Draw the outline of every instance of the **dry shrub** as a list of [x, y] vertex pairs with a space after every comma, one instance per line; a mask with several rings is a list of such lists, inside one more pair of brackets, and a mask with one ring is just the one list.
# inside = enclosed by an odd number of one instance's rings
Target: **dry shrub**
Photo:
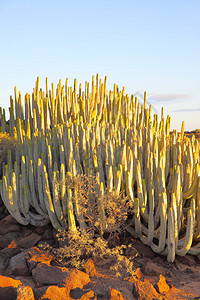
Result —
[[40, 246], [44, 249], [51, 253], [54, 257], [57, 262], [63, 266], [68, 267], [74, 267], [78, 269], [83, 270], [86, 262], [88, 258], [96, 259], [99, 258], [103, 259], [110, 260], [110, 270], [114, 271], [116, 276], [121, 276], [124, 272], [126, 277], [128, 272], [131, 276], [134, 276], [135, 269], [133, 265], [133, 261], [137, 254], [133, 257], [129, 258], [123, 253], [126, 249], [131, 247], [131, 245], [127, 246], [123, 245], [110, 248], [107, 241], [101, 237], [91, 238], [90, 233], [82, 233], [79, 229], [75, 232], [69, 231], [58, 231], [57, 236], [58, 240], [66, 243], [64, 247], [54, 248], [50, 245]]
[[72, 178], [66, 178], [66, 186], [72, 190], [72, 200], [75, 207], [75, 203], [78, 203], [79, 211], [83, 216], [85, 222], [88, 226], [90, 230], [96, 232], [102, 236], [106, 232], [111, 234], [118, 233], [122, 231], [129, 214], [133, 208], [133, 204], [128, 197], [126, 197], [124, 193], [120, 192], [119, 195], [114, 189], [110, 192], [107, 188], [102, 195], [100, 192], [99, 187], [97, 183], [96, 177], [91, 175], [77, 175]]
[[[94, 176], [80, 175], [74, 176], [76, 177], [66, 179], [66, 186], [72, 190], [72, 198], [73, 204], [78, 203], [79, 211], [82, 215], [87, 226], [87, 230], [85, 232], [80, 230], [78, 227], [76, 231], [58, 231], [56, 240], [61, 241], [61, 247], [57, 248], [47, 245], [43, 246], [43, 248], [52, 253], [58, 262], [67, 267], [75, 267], [79, 269], [83, 269], [86, 261], [89, 258], [100, 258], [112, 260], [111, 269], [116, 272], [116, 276], [120, 276], [121, 271], [134, 275], [133, 256], [131, 259], [124, 255], [124, 251], [128, 247], [124, 245], [116, 246], [116, 243], [112, 244], [112, 242], [118, 235], [124, 231], [127, 218], [130, 211], [133, 207], [128, 197], [121, 193], [117, 194], [115, 190], [111, 191], [105, 190], [104, 194], [100, 195], [96, 179]], [[104, 215], [102, 218], [102, 211], [104, 211]]]

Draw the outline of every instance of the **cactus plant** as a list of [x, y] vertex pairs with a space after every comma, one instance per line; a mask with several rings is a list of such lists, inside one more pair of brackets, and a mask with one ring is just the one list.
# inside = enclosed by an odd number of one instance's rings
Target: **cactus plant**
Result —
[[134, 208], [131, 221], [127, 226], [127, 230], [136, 237], [149, 246], [156, 252], [167, 256], [168, 261], [174, 261], [175, 255], [200, 254], [200, 246], [192, 242], [199, 242], [200, 222], [200, 177], [199, 158], [200, 154], [199, 141], [184, 135], [184, 121], [180, 134], [175, 131], [170, 134], [170, 117], [164, 118], [164, 110], [162, 109], [160, 123], [157, 115], [151, 116], [151, 106], [147, 108], [145, 91], [144, 96], [144, 104], [139, 103], [135, 95], [127, 96], [124, 87], [121, 92], [115, 84], [113, 91], [107, 91], [107, 77], [102, 81], [97, 74], [96, 82], [92, 76], [91, 92], [87, 81], [83, 92], [81, 84], [77, 89], [77, 82], [75, 78], [73, 87], [68, 87], [68, 78], [63, 86], [60, 80], [55, 91], [54, 84], [48, 91], [48, 82], [46, 78], [46, 91], [39, 90], [39, 78], [37, 78], [36, 86], [33, 90], [32, 96], [25, 94], [25, 108], [22, 104], [21, 94], [15, 89], [15, 99], [10, 98], [9, 119], [9, 126], [6, 122], [5, 111], [0, 107], [0, 134], [7, 135], [16, 140], [15, 150], [12, 154], [8, 151], [1, 164], [1, 173], [0, 190], [2, 199], [11, 214], [22, 224], [43, 225], [50, 221], [56, 229], [69, 229], [75, 231], [78, 225], [82, 232], [86, 231], [88, 225], [80, 209], [77, 186], [67, 186], [64, 178], [72, 178], [82, 174], [96, 178], [96, 186], [99, 197], [95, 206], [96, 212], [100, 217], [100, 226], [102, 233], [108, 229], [106, 222], [106, 209], [101, 197], [107, 189], [110, 192], [115, 191], [117, 196], [122, 192], [128, 197]]

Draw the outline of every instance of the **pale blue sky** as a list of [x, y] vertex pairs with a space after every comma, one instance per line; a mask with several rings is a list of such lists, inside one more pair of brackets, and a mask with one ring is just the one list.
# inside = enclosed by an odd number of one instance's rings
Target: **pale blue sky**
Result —
[[179, 130], [184, 119], [186, 130], [200, 128], [200, 0], [125, 0], [121, 1], [113, 0], [90, 1], [46, 0], [0, 0], [0, 107], [8, 108], [10, 95], [14, 95], [14, 85], [24, 94], [32, 92], [37, 76], [39, 76], [41, 88], [45, 88], [45, 77], [49, 77], [49, 83], [53, 82], [57, 85], [60, 78], [63, 82], [67, 76], [71, 85], [76, 76], [79, 82], [91, 81], [91, 76], [99, 73], [100, 77], [108, 76], [108, 88], [112, 89], [115, 82], [121, 89], [124, 85], [128, 94], [135, 94], [140, 99], [146, 89], [148, 100], [159, 114], [163, 105], [166, 116], [168, 113], [172, 117], [171, 128]]

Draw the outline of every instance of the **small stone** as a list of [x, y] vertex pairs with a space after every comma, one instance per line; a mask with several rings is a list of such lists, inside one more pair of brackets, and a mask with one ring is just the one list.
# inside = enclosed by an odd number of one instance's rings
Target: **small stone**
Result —
[[12, 274], [15, 275], [26, 276], [30, 274], [30, 272], [28, 268], [28, 266], [26, 262], [25, 255], [27, 252], [27, 250], [24, 251], [14, 256], [10, 259], [10, 267], [12, 271]]
[[83, 286], [90, 282], [89, 275], [83, 272], [76, 269], [71, 269], [63, 267], [51, 266], [47, 264], [43, 263], [39, 263], [36, 267], [36, 268], [32, 270], [32, 274], [33, 278], [36, 282], [40, 284], [53, 285], [60, 284], [67, 287], [67, 288], [72, 289], [79, 287], [79, 288], [83, 288]]
[[21, 238], [18, 241], [18, 245], [19, 243], [20, 247], [24, 248], [28, 249], [26, 248], [30, 248], [36, 245], [42, 238], [42, 237], [37, 234], [37, 233], [33, 233], [25, 237]]
[[125, 252], [125, 253], [128, 257], [132, 257], [133, 258], [137, 256], [138, 256], [138, 251], [133, 247], [128, 247], [128, 248]]
[[109, 290], [110, 296], [109, 294], [110, 298], [108, 299], [113, 300], [124, 300], [126, 299], [122, 296], [121, 292], [120, 292], [117, 290], [113, 288], [109, 288]]
[[27, 261], [27, 263], [31, 271], [36, 267], [38, 263], [42, 263], [42, 262], [50, 266], [51, 261], [53, 260], [53, 256], [51, 254], [36, 247], [35, 247], [28, 251], [25, 257]]
[[97, 296], [96, 298], [94, 291], [90, 291], [86, 293], [80, 298], [77, 300], [97, 300]]
[[184, 256], [177, 256], [177, 260], [185, 265], [192, 266], [196, 265], [195, 257], [194, 255], [190, 255], [188, 254]]
[[144, 276], [140, 268], [137, 268], [134, 273], [136, 274], [134, 275], [138, 278], [136, 279], [140, 279], [144, 277]]
[[6, 254], [0, 253], [0, 274], [3, 275], [7, 266], [6, 264], [6, 260], [7, 260]]
[[147, 281], [144, 282], [137, 279], [136, 278], [133, 284], [133, 292], [132, 290], [133, 296], [137, 299], [145, 299], [152, 300], [154, 299], [161, 300], [162, 298], [157, 292], [151, 283]]
[[93, 276], [97, 276], [97, 271], [95, 267], [94, 261], [92, 259], [88, 259], [86, 263], [85, 264], [85, 270], [88, 275]]
[[45, 240], [49, 240], [54, 238], [53, 231], [52, 229], [46, 229], [43, 235], [43, 237]]
[[23, 283], [19, 280], [16, 280], [12, 278], [0, 275], [0, 287], [8, 287], [12, 286], [12, 287], [16, 288]]
[[5, 248], [0, 252], [5, 254], [9, 257], [12, 257], [20, 253], [21, 252], [19, 247], [15, 245], [18, 245], [16, 244], [12, 243], [8, 245], [9, 246]]
[[28, 286], [20, 286], [19, 288], [18, 286], [17, 293], [17, 300], [35, 300], [34, 294], [32, 288]]
[[163, 299], [167, 299], [165, 300], [172, 299], [181, 300], [186, 299], [184, 300], [188, 299], [192, 299], [190, 300], [195, 299], [200, 299], [199, 295], [196, 295], [191, 293], [187, 291], [183, 291], [179, 289], [176, 288], [172, 285], [168, 293], [164, 295]]
[[50, 224], [50, 220], [49, 223], [45, 225], [37, 227], [33, 227], [35, 228], [34, 231], [36, 233], [40, 235], [43, 235], [44, 234], [46, 230], [50, 230], [53, 231], [53, 227], [51, 223]]
[[52, 285], [47, 288], [45, 292], [40, 298], [40, 300], [44, 299], [47, 300], [62, 300], [60, 299], [66, 300], [70, 300], [73, 298], [70, 298], [68, 289], [65, 287], [60, 287]]
[[166, 280], [164, 276], [160, 275], [159, 277], [159, 281], [158, 282], [155, 286], [155, 288], [160, 294], [167, 293], [170, 289], [169, 285], [166, 283]]
[[12, 278], [0, 275], [0, 299], [5, 300], [3, 299], [9, 300], [13, 300], [17, 298], [17, 289], [20, 284], [21, 286], [21, 281], [13, 279]]
[[166, 269], [160, 265], [157, 264], [151, 261], [147, 261], [142, 268], [142, 271], [144, 275], [149, 276], [159, 276], [161, 274], [164, 276], [166, 272]]
[[72, 290], [71, 289], [69, 296], [71, 297], [70, 300], [72, 299], [85, 300], [97, 300], [97, 298], [93, 290], [85, 290], [77, 288]]
[[[3, 235], [0, 236], [6, 239], [9, 240], [9, 244], [10, 243], [13, 241], [15, 241], [16, 243], [17, 239], [21, 238], [19, 237], [23, 237], [22, 236], [21, 232], [10, 232], [6, 233]], [[6, 247], [8, 246], [7, 244]]]
[[35, 283], [31, 276], [30, 275], [28, 276], [15, 276], [16, 281], [17, 280], [20, 280], [21, 281], [23, 286], [28, 286], [32, 288], [33, 290], [35, 286]]
[[3, 219], [0, 221], [0, 234], [5, 234], [11, 232], [15, 232], [15, 231], [19, 232], [20, 230], [20, 226], [18, 225], [16, 220], [10, 215], [7, 216]]
[[6, 238], [4, 235], [0, 235], [0, 241], [1, 241], [0, 245], [0, 249], [3, 249], [9, 245], [10, 241], [10, 239]]

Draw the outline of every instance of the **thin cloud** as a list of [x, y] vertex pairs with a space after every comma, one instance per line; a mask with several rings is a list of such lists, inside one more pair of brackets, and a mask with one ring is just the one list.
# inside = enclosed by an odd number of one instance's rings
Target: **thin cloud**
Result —
[[193, 112], [200, 111], [200, 108], [187, 108], [189, 109], [185, 108], [187, 109], [180, 109], [171, 111], [174, 112]]
[[158, 102], [173, 102], [186, 100], [192, 97], [192, 95], [190, 94], [154, 94], [149, 97], [149, 100], [155, 102], [153, 101]]
[[[138, 91], [134, 92], [136, 93], [133, 93], [134, 96], [138, 98], [139, 102], [143, 103], [144, 99], [144, 94], [143, 94]], [[146, 99], [147, 105], [151, 105], [153, 110], [156, 114], [158, 113], [157, 109], [152, 105], [151, 101], [149, 101], [150, 97], [149, 99], [148, 95], [147, 93], [147, 101]]]

